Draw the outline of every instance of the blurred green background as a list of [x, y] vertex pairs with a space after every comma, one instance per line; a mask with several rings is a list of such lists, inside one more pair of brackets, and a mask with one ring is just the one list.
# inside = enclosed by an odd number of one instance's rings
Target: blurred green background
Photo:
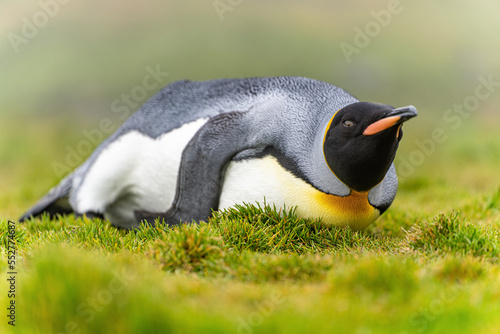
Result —
[[[3, 0], [0, 5], [0, 119], [0, 216], [14, 219], [61, 178], [53, 162], [64, 164], [69, 151], [86, 139], [82, 131], [96, 129], [102, 119], [111, 119], [114, 127], [121, 124], [120, 114], [113, 111], [113, 103], [143, 84], [149, 68], [169, 72], [156, 89], [146, 91], [146, 96], [137, 100], [139, 105], [164, 85], [179, 79], [201, 80], [228, 77], [295, 75], [314, 78], [335, 84], [349, 91], [361, 100], [381, 102], [399, 106], [414, 104], [419, 111], [419, 117], [406, 125], [404, 139], [396, 163], [403, 166], [400, 206], [432, 213], [444, 208], [441, 202], [437, 208], [418, 190], [438, 183], [444, 185], [435, 195], [449, 199], [449, 208], [453, 207], [456, 194], [491, 192], [500, 185], [498, 166], [500, 162], [499, 123], [500, 87], [496, 87], [487, 98], [480, 99], [467, 118], [461, 117], [453, 122], [445, 119], [447, 110], [473, 96], [480, 85], [479, 77], [500, 82], [499, 2], [494, 0], [476, 1], [309, 1], [228, 1], [93, 1], [60, 3], [56, 0], [28, 1]], [[425, 146], [436, 127], [444, 130], [446, 141]], [[347, 44], [358, 49], [347, 58], [343, 49]]]

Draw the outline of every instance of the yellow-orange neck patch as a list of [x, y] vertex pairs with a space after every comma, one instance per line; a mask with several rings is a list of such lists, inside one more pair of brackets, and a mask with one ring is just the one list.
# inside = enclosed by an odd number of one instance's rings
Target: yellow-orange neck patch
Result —
[[[371, 205], [368, 200], [368, 192], [363, 192], [351, 191], [350, 196], [343, 197], [327, 194], [317, 191], [314, 196], [320, 207], [322, 207], [324, 212], [328, 212], [329, 214], [323, 216], [324, 222], [336, 225], [348, 225], [354, 229], [363, 229], [379, 217], [380, 212]], [[342, 220], [344, 224], [339, 223]]]

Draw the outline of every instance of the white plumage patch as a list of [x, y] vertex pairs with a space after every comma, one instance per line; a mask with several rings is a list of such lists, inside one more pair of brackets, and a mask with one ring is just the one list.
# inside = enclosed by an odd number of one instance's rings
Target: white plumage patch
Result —
[[259, 159], [253, 159], [231, 162], [227, 167], [219, 203], [219, 208], [222, 209], [228, 208], [236, 204], [248, 203], [253, 204], [256, 202], [263, 203], [264, 199], [269, 203], [273, 203], [281, 208], [285, 202], [285, 195], [287, 191], [287, 184], [283, 183], [283, 179], [282, 175], [284, 171], [275, 158], [269, 156]]
[[137, 226], [134, 214], [134, 210], [144, 210], [154, 212], [166, 212], [171, 205], [175, 195], [177, 176], [183, 150], [199, 129], [206, 123], [207, 119], [198, 119], [154, 139], [134, 130], [125, 134], [109, 145], [103, 150], [88, 172], [73, 202], [78, 212], [83, 213], [91, 211], [104, 213], [106, 218], [115, 224], [125, 227]]

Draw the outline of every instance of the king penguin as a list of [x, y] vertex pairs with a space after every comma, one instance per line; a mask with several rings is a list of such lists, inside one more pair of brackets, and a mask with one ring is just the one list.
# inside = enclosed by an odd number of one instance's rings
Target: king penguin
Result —
[[162, 89], [126, 120], [118, 130], [98, 146], [86, 161], [65, 178], [21, 217], [21, 221], [47, 213], [51, 216], [70, 213], [103, 217], [116, 226], [127, 229], [138, 227], [141, 221], [153, 222], [157, 217], [169, 225], [209, 219], [213, 211], [244, 203], [266, 202], [279, 208], [294, 207], [298, 216], [320, 220], [324, 223], [360, 230], [372, 223], [391, 205], [396, 194], [398, 183], [393, 161], [402, 135], [402, 123], [418, 114], [414, 106], [397, 108], [384, 104], [361, 102], [343, 89], [321, 81], [299, 77], [221, 79], [201, 82], [185, 81], [174, 82]]

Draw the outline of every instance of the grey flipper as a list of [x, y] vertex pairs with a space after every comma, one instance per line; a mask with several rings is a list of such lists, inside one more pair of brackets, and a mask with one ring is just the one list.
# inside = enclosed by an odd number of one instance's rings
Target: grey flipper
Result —
[[152, 224], [155, 218], [163, 219], [167, 225], [174, 225], [184, 222], [206, 220], [211, 215], [212, 211], [218, 208], [219, 198], [222, 186], [225, 169], [233, 157], [242, 151], [252, 149], [258, 150], [266, 145], [266, 136], [258, 133], [254, 127], [249, 127], [250, 122], [245, 121], [249, 113], [243, 112], [229, 112], [211, 118], [197, 133], [186, 147], [183, 153], [178, 176], [176, 194], [171, 208], [165, 213], [153, 213], [142, 211], [135, 211], [136, 218], [140, 221], [145, 220]]
[[65, 215], [74, 212], [68, 201], [68, 197], [72, 187], [73, 179], [73, 174], [70, 174], [63, 179], [58, 185], [53, 188], [32, 207], [19, 218], [19, 222], [22, 222], [34, 217], [38, 216], [44, 213], [48, 213], [50, 217], [52, 217], [58, 214]]

